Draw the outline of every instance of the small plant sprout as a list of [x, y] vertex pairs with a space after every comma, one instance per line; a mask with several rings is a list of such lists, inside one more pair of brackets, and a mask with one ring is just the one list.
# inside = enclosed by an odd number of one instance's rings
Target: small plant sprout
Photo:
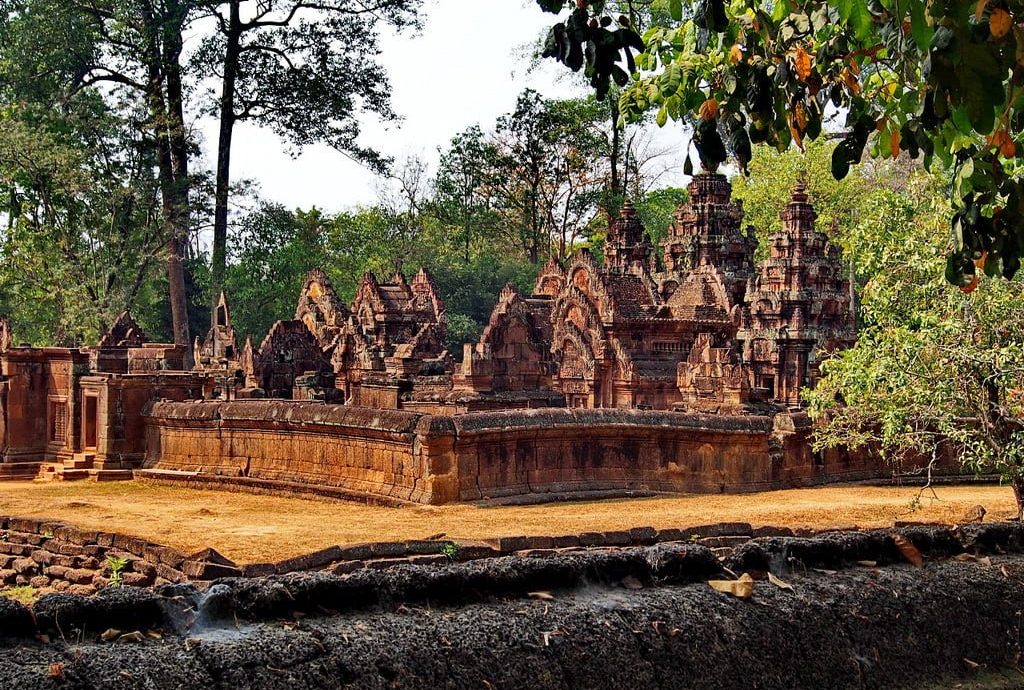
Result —
[[106, 556], [106, 564], [110, 571], [109, 587], [121, 587], [123, 584], [123, 578], [122, 574], [129, 562], [127, 559], [115, 556]]
[[458, 556], [460, 550], [458, 545], [454, 542], [448, 541], [443, 544], [441, 548], [441, 554], [448, 558], [451, 561], [455, 561]]

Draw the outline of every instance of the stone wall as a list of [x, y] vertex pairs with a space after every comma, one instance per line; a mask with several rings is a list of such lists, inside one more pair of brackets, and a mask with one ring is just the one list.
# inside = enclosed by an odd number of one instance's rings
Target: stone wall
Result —
[[631, 410], [541, 409], [440, 416], [309, 402], [265, 401], [154, 403], [147, 420], [147, 458], [141, 478], [206, 486], [367, 497], [380, 500], [439, 504], [456, 501], [527, 498], [543, 500], [557, 495], [618, 494], [633, 492], [738, 492], [809, 485], [828, 481], [886, 476], [890, 471], [875, 455], [840, 451], [817, 455], [810, 450], [810, 424], [804, 415], [728, 417]]
[[445, 479], [446, 469], [432, 463], [433, 453], [429, 442], [444, 447], [446, 438], [434, 438], [429, 428], [431, 417], [405, 412], [309, 402], [268, 400], [227, 402], [155, 403], [149, 417], [146, 465], [150, 479], [168, 471], [218, 477], [223, 480], [246, 479], [281, 485], [293, 484], [340, 489], [357, 494], [411, 502], [442, 503], [458, 499]]
[[132, 536], [82, 529], [59, 521], [0, 516], [0, 589], [7, 586], [30, 586], [37, 589], [49, 589], [87, 596], [110, 586], [113, 575], [111, 568], [112, 559], [121, 559], [124, 564], [119, 577], [123, 586], [143, 587], [194, 580], [203, 580], [241, 574], [241, 570], [212, 550], [208, 549], [189, 556], [174, 549]]

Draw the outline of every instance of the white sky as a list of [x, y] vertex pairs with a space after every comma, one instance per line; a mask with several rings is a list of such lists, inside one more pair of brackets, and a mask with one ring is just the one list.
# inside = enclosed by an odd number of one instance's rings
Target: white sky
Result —
[[[394, 157], [418, 155], [435, 164], [438, 147], [444, 147], [455, 134], [476, 123], [488, 129], [499, 116], [513, 109], [519, 92], [530, 86], [548, 97], [567, 97], [586, 94], [582, 87], [574, 87], [561, 66], [551, 61], [529, 74], [529, 44], [555, 21], [554, 16], [541, 11], [534, 0], [425, 0], [424, 27], [419, 35], [382, 36], [382, 61], [390, 76], [393, 108], [403, 121], [382, 126], [375, 118], [365, 118], [363, 143]], [[291, 158], [275, 134], [243, 124], [236, 127], [232, 160], [232, 179], [250, 178], [258, 182], [263, 196], [291, 207], [317, 207], [333, 212], [375, 201], [378, 177], [329, 147], [321, 145], [307, 148], [296, 158]], [[216, 152], [216, 130], [213, 122], [203, 122], [206, 163], [213, 168]]]

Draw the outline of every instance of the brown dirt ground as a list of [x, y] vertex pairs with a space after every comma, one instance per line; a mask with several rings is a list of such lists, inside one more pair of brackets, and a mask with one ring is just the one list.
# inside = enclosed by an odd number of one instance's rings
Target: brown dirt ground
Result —
[[1015, 517], [1012, 490], [994, 485], [940, 486], [933, 495], [911, 487], [838, 486], [735, 495], [686, 495], [517, 506], [489, 507], [461, 505], [388, 508], [346, 503], [164, 487], [135, 482], [43, 484], [27, 482], [0, 482], [0, 515], [59, 519], [86, 528], [132, 534], [191, 553], [210, 546], [240, 563], [275, 561], [338, 544], [423, 538], [441, 533], [452, 539], [476, 539], [508, 535], [553, 535], [651, 526], [656, 528], [683, 527], [722, 521], [744, 521], [757, 525], [784, 525], [794, 527], [886, 527], [896, 519], [953, 522], [977, 503], [986, 506], [992, 519]]

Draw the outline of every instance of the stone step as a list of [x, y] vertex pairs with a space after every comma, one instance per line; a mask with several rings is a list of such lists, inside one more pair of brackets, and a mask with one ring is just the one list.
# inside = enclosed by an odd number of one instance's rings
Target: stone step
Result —
[[62, 467], [56, 471], [54, 479], [56, 481], [76, 481], [89, 479], [89, 469], [78, 469]]
[[58, 468], [63, 467], [58, 463], [43, 463], [39, 468], [39, 470], [34, 480], [38, 482], [51, 482], [55, 480], [57, 476], [57, 472]]
[[133, 471], [129, 469], [89, 469], [89, 480], [98, 482], [117, 481], [125, 481], [133, 479]]

